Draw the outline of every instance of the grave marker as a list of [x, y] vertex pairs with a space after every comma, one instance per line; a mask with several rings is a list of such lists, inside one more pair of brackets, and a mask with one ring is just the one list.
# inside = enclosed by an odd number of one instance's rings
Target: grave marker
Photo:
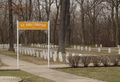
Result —
[[69, 53], [67, 53], [66, 56], [66, 63], [69, 63], [68, 56], [69, 58]]
[[111, 48], [108, 48], [108, 53], [111, 53]]
[[81, 51], [83, 51], [83, 46], [81, 46]]
[[80, 50], [80, 46], [77, 46], [77, 50]]
[[74, 45], [74, 50], [76, 50], [76, 45]]
[[101, 48], [98, 48], [98, 52], [102, 51], [101, 50]]
[[91, 47], [89, 47], [89, 51], [91, 51]]

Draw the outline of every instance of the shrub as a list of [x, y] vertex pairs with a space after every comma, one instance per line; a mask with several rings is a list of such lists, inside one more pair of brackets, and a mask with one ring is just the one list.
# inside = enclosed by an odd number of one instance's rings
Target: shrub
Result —
[[91, 58], [93, 65], [97, 67], [100, 66], [101, 62], [101, 57], [99, 56], [92, 56]]
[[111, 64], [112, 62], [114, 66], [117, 66], [118, 65], [120, 60], [118, 58], [120, 57], [117, 55], [112, 55], [114, 56], [110, 56]]
[[84, 67], [88, 67], [88, 66], [91, 62], [91, 56], [82, 56], [82, 62], [84, 66]]
[[101, 61], [101, 63], [105, 66], [109, 66], [110, 64], [110, 57], [106, 55], [107, 56], [102, 56], [100, 57]]
[[69, 65], [72, 67], [78, 67], [79, 63], [79, 62], [81, 58], [80, 56], [68, 56], [67, 60], [69, 61]]

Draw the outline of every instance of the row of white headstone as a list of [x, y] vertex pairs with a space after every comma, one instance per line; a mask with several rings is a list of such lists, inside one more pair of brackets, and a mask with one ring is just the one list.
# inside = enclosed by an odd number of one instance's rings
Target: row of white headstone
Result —
[[8, 49], [9, 48], [9, 44], [0, 44], [0, 49]]
[[[37, 47], [44, 48], [48, 48], [48, 45], [44, 44], [31, 44], [31, 47]], [[57, 48], [57, 45], [50, 45], [50, 48]]]
[[[57, 51], [50, 51], [50, 59], [53, 59], [53, 61], [57, 61], [58, 58], [60, 62], [63, 62], [63, 57], [61, 52], [60, 51], [57, 55]], [[42, 50], [44, 51], [40, 52], [41, 58], [47, 59], [48, 61], [48, 51]]]
[[77, 50], [75, 49], [83, 51], [85, 48], [86, 52], [87, 50], [90, 51], [91, 51], [91, 47], [84, 46], [86, 47], [80, 46], [74, 46], [74, 50]]
[[[43, 52], [37, 51], [35, 49], [25, 48], [19, 48], [19, 53], [22, 54], [34, 56], [38, 58], [39, 57], [43, 58], [48, 60], [48, 51], [46, 50], [41, 51]], [[57, 55], [57, 51], [50, 51], [50, 58], [53, 58], [53, 61], [57, 61], [58, 58], [60, 62], [64, 62], [63, 61], [62, 53], [60, 51]], [[17, 52], [17, 48], [15, 48], [15, 52]]]
[[[96, 49], [98, 46], [96, 43], [95, 45]], [[100, 44], [100, 48], [102, 48], [102, 44]], [[120, 48], [120, 45], [116, 46], [119, 48]]]
[[[112, 51], [112, 49], [110, 48], [108, 48], [108, 53], [111, 53]], [[98, 48], [98, 52], [101, 52], [101, 48]], [[120, 49], [118, 49], [118, 53], [120, 56]]]
[[[9, 44], [0, 44], [0, 49], [8, 49], [9, 48]], [[17, 44], [14, 44], [14, 47], [17, 47]], [[23, 44], [19, 44], [20, 48], [22, 45]]]
[[[86, 52], [87, 50], [90, 51], [93, 49], [90, 47], [84, 46], [86, 47], [80, 46], [74, 46], [74, 50], [77, 50], [75, 49], [83, 51], [85, 48]], [[102, 52], [101, 51], [102, 44], [101, 47], [98, 47], [98, 52]], [[108, 53], [111, 53], [111, 48], [108, 48]], [[120, 54], [120, 48], [118, 51], [118, 54]], [[118, 48], [120, 47], [119, 45]]]

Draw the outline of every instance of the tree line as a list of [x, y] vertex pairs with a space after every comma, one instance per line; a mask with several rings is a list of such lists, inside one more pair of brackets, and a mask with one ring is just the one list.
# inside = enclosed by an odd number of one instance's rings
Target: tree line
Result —
[[[103, 46], [116, 46], [120, 44], [120, 39], [119, 34], [120, 36], [120, 29], [119, 31], [120, 25], [120, 21], [119, 23], [120, 17], [120, 0], [1, 0], [0, 3], [0, 44], [9, 43], [10, 45], [10, 49], [8, 50], [13, 50], [13, 43], [16, 43], [16, 36], [17, 38], [16, 31], [17, 27], [16, 26], [16, 22], [17, 20], [22, 21], [46, 21], [50, 20], [51, 24], [50, 28], [51, 32], [50, 33], [51, 35], [50, 40], [51, 44], [59, 45], [58, 51], [65, 52], [65, 47], [69, 47], [72, 45], [86, 45], [103, 44]], [[39, 31], [30, 30], [32, 31], [25, 30], [27, 31], [21, 31], [19, 32], [20, 38], [20, 43], [25, 44], [23, 45], [28, 45], [32, 43], [38, 43], [42, 44], [47, 43], [47, 32], [43, 30], [37, 30]]]

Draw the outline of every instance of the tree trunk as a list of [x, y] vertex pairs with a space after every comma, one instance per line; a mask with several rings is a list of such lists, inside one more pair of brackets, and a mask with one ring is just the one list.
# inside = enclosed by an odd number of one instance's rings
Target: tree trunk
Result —
[[60, 22], [59, 35], [59, 43], [58, 52], [66, 53], [65, 52], [65, 25], [66, 11], [66, 4], [67, 0], [61, 0], [61, 6], [60, 19], [61, 17]]
[[116, 4], [115, 9], [116, 12], [115, 17], [115, 21], [116, 33], [116, 38], [115, 36], [116, 40], [116, 46], [118, 46], [118, 41], [119, 43], [118, 36], [119, 31], [118, 28], [118, 3], [119, 5], [118, 0], [116, 0]]
[[65, 45], [66, 47], [70, 47], [70, 34], [71, 30], [70, 23], [70, 9], [69, 11], [70, 7], [70, 0], [67, 0], [66, 11], [66, 18], [65, 31]]
[[85, 42], [85, 35], [84, 22], [84, 9], [83, 8], [84, 0], [81, 0], [81, 21], [82, 33], [82, 43], [84, 46]]
[[[27, 29], [25, 32], [25, 46], [28, 46], [29, 42], [29, 33]], [[27, 8], [29, 6], [27, 4], [28, 4], [27, 0], [26, 0], [26, 22], [28, 19], [27, 15], [28, 16]]]
[[13, 22], [12, 9], [12, 0], [8, 0], [9, 10], [9, 44], [10, 48], [9, 46], [9, 51], [14, 51], [14, 43], [13, 40], [14, 42], [13, 37]]
[[57, 5], [57, 0], [56, 1], [57, 12], [56, 17], [54, 23], [55, 21], [53, 32], [53, 42], [55, 46], [56, 44], [56, 29], [58, 20], [59, 12], [59, 5]]
[[92, 39], [93, 37], [92, 43], [93, 45], [96, 44], [96, 38], [95, 33], [96, 29], [95, 31], [96, 23], [96, 16], [95, 18], [96, 14], [95, 10], [96, 12], [95, 8], [96, 8], [95, 0], [94, 0], [94, 4], [92, 5], [94, 5], [93, 10], [93, 14], [92, 18], [93, 16], [92, 23]]

